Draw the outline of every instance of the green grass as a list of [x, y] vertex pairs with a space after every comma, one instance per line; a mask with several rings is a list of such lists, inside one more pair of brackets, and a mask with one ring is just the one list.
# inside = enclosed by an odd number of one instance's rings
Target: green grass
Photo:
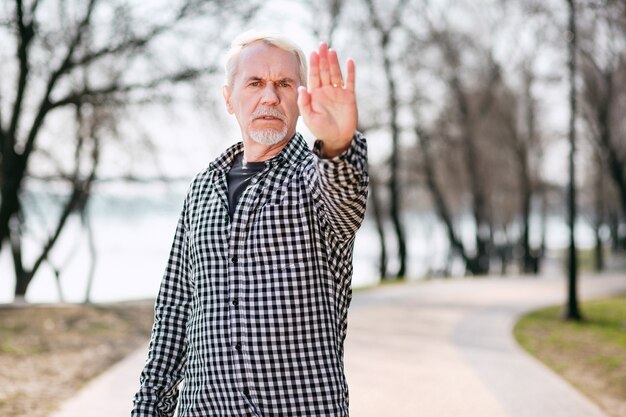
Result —
[[562, 306], [547, 308], [530, 313], [520, 319], [514, 329], [515, 337], [524, 348], [564, 377], [603, 407], [608, 414], [617, 416], [613, 401], [616, 401], [626, 408], [626, 295], [617, 297], [581, 303], [581, 310], [585, 319], [580, 322], [565, 322], [560, 319]]

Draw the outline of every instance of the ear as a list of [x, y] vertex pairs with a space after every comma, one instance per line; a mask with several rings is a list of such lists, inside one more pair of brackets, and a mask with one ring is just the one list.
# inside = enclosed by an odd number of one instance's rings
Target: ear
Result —
[[231, 93], [232, 95], [231, 87], [227, 85], [224, 85], [222, 91], [226, 107], [227, 110], [229, 114], [233, 114], [234, 112], [231, 102]]

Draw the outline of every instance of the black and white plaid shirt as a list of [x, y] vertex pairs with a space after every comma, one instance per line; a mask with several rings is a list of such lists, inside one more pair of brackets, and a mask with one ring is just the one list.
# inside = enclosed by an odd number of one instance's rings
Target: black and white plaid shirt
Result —
[[267, 168], [255, 178], [240, 198], [233, 220], [228, 217], [227, 175], [234, 157], [244, 149], [240, 143], [231, 147], [193, 180], [186, 198], [155, 307], [155, 319], [147, 362], [141, 376], [141, 387], [135, 398], [132, 417], [173, 416], [178, 397], [178, 383], [184, 379], [179, 405], [179, 417], [281, 417], [348, 416], [348, 390], [343, 369], [343, 347], [347, 326], [347, 313], [351, 298], [352, 257], [355, 234], [364, 217], [368, 179], [366, 168], [366, 139], [357, 131], [349, 149], [333, 159], [321, 159], [319, 141], [311, 152], [302, 137], [297, 133], [279, 155], [266, 162]]

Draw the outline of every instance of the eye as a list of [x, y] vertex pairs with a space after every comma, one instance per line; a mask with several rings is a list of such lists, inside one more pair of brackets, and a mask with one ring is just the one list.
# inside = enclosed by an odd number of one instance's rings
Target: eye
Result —
[[290, 87], [290, 84], [286, 81], [279, 81], [278, 84], [279, 87]]
[[259, 81], [253, 81], [249, 83], [249, 86], [253, 87], [257, 87], [261, 85], [261, 82]]

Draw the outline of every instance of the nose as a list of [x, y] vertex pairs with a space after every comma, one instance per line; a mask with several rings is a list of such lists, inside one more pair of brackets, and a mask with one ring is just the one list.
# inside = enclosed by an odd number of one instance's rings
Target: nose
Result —
[[277, 93], [275, 85], [272, 83], [267, 83], [263, 90], [262, 94], [261, 103], [267, 105], [275, 105], [279, 103], [280, 99]]

